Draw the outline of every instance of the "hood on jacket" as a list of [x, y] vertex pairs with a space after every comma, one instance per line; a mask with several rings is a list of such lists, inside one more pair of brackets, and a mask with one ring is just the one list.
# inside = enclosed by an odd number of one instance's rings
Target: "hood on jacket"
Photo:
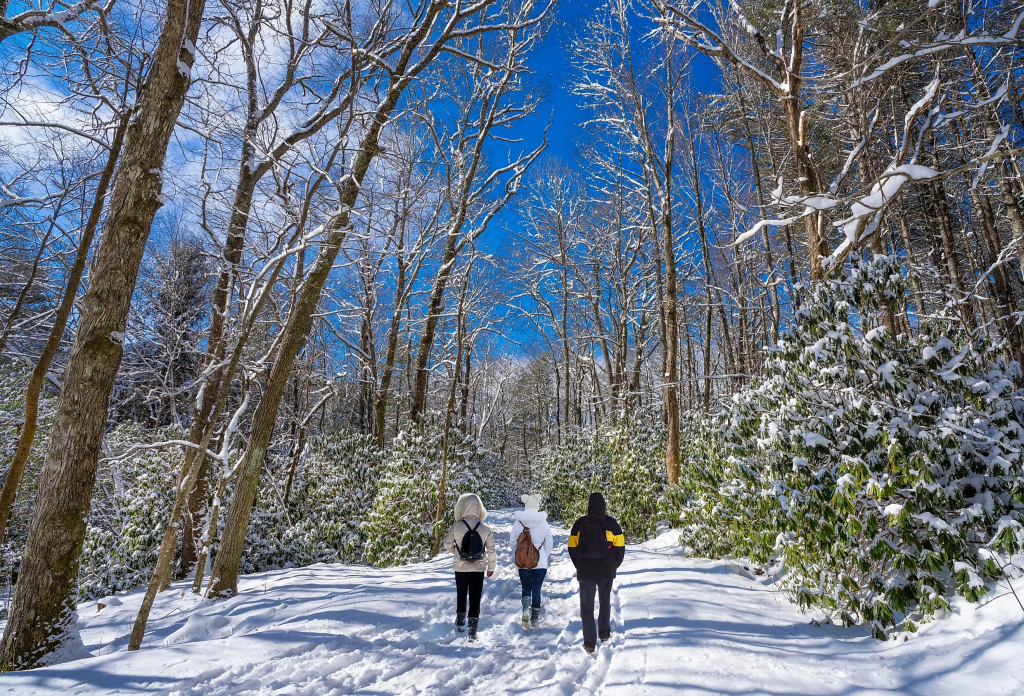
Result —
[[514, 511], [514, 518], [520, 522], [523, 526], [528, 527], [538, 526], [542, 523], [546, 524], [547, 520], [547, 512], [528, 508], [527, 509]]
[[461, 521], [467, 517], [475, 518], [482, 522], [486, 519], [487, 512], [481, 500], [477, 494], [473, 493], [466, 493], [460, 496], [456, 504], [454, 516], [456, 522]]
[[589, 496], [587, 514], [589, 515], [602, 516], [606, 514], [606, 503], [601, 493], [599, 492], [594, 492]]
[[525, 509], [540, 510], [541, 502], [541, 497], [537, 495], [524, 494], [520, 497]]

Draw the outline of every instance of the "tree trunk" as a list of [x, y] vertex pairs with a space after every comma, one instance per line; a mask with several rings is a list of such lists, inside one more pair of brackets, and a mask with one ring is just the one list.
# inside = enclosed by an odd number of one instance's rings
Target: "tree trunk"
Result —
[[[388, 335], [388, 340], [380, 386], [375, 401], [375, 437], [379, 446], [383, 447], [385, 438], [385, 427], [387, 403], [391, 383], [393, 376], [401, 323], [401, 313], [403, 308], [401, 304], [394, 309]], [[400, 269], [399, 280], [403, 280], [404, 274]], [[400, 282], [400, 286], [404, 284]]]
[[[777, 344], [779, 340], [781, 313], [773, 258], [768, 229], [766, 225], [762, 230], [762, 238], [765, 249], [765, 259], [771, 296], [773, 321], [771, 331], [772, 344]], [[742, 121], [748, 146], [749, 155], [751, 163], [751, 171], [754, 181], [759, 209], [759, 213], [763, 216], [767, 206], [765, 201], [758, 157], [749, 123], [746, 117]], [[741, 87], [736, 91], [742, 109], [746, 110]]]
[[204, 456], [195, 485], [191, 491], [182, 521], [182, 534], [181, 557], [179, 572], [179, 579], [185, 578], [195, 567], [200, 550], [198, 543], [200, 539], [196, 533], [206, 507], [209, 491], [210, 469], [210, 463], [208, 458]]
[[453, 229], [447, 236], [439, 270], [434, 282], [427, 310], [426, 320], [419, 341], [415, 359], [414, 378], [411, 395], [410, 418], [414, 422], [418, 420], [426, 408], [426, 401], [429, 379], [429, 358], [442, 309], [445, 290], [452, 271], [457, 253], [458, 233]]
[[938, 229], [940, 246], [949, 283], [956, 291], [958, 308], [965, 326], [971, 334], [977, 327], [977, 321], [974, 313], [973, 306], [961, 277], [960, 264], [955, 247], [955, 241], [949, 218], [949, 212], [945, 189], [941, 181], [932, 181], [929, 186], [935, 211], [935, 221]]
[[[1020, 330], [1015, 321], [1014, 316], [1016, 309], [1010, 275], [1007, 268], [1005, 259], [997, 262], [1002, 251], [1002, 244], [995, 226], [995, 217], [988, 197], [976, 188], [971, 190], [971, 198], [976, 210], [979, 226], [987, 254], [984, 261], [989, 267], [996, 265], [992, 272], [994, 277], [995, 311], [1003, 334], [1009, 345], [1012, 358], [1018, 361], [1024, 359], [1022, 342]], [[981, 272], [987, 272], [990, 268], [983, 268]]]
[[[468, 406], [470, 391], [471, 357], [472, 357], [473, 346], [472, 341], [467, 347], [465, 353], [465, 365], [462, 376], [461, 385], [460, 412], [460, 425], [461, 431], [464, 435], [468, 433]], [[464, 325], [463, 332], [467, 329]]]
[[[235, 271], [242, 257], [248, 220], [257, 179], [247, 164], [255, 152], [248, 137], [243, 140], [242, 161], [222, 256], [224, 260], [211, 300], [211, 319], [207, 337], [207, 366], [221, 363], [226, 351], [225, 332]], [[193, 411], [188, 438], [190, 442], [198, 443], [215, 424], [210, 418], [222, 388], [230, 388], [230, 384], [224, 384], [224, 369], [216, 369], [208, 376], [202, 388], [202, 397]], [[194, 520], [199, 516], [200, 508], [192, 508], [192, 500], [200, 504], [205, 503], [205, 495], [201, 496], [190, 495], [188, 511], [184, 518], [183, 552], [180, 573], [183, 578], [189, 573], [197, 560], [192, 552], [186, 553], [185, 549], [195, 537]], [[192, 458], [204, 455], [192, 448], [187, 448], [179, 478], [179, 486], [192, 466]]]
[[253, 417], [249, 443], [239, 467], [239, 477], [231, 500], [219, 550], [212, 571], [208, 595], [212, 597], [228, 596], [236, 593], [238, 572], [247, 528], [261, 471], [274, 426], [278, 409], [295, 359], [306, 340], [320, 296], [349, 228], [350, 213], [357, 201], [363, 180], [372, 162], [380, 151], [379, 140], [383, 129], [397, 105], [401, 95], [414, 76], [404, 74], [414, 51], [427, 36], [444, 5], [436, 3], [430, 6], [417, 29], [409, 38], [402, 51], [399, 67], [391, 72], [392, 81], [361, 142], [349, 176], [341, 192], [338, 213], [303, 284], [295, 304], [290, 310], [264, 391]]
[[25, 397], [23, 426], [19, 435], [19, 440], [0, 494], [0, 539], [5, 538], [7, 525], [19, 484], [32, 449], [38, 424], [38, 402], [46, 375], [58, 351], [69, 318], [73, 308], [92, 242], [101, 217], [108, 187], [114, 173], [129, 121], [130, 109], [122, 117], [112, 141], [106, 164], [99, 180], [94, 201], [68, 279], [67, 284], [55, 317], [55, 321], [29, 381]]
[[89, 287], [83, 298], [79, 328], [64, 376], [11, 612], [0, 648], [0, 665], [10, 670], [32, 667], [73, 637], [75, 587], [111, 391], [123, 353], [123, 340], [129, 306], [152, 221], [161, 204], [162, 170], [168, 144], [188, 89], [195, 44], [206, 0], [168, 0], [167, 15], [135, 119], [127, 129], [124, 158], [115, 178], [109, 219], [93, 264]]
[[674, 249], [672, 219], [672, 178], [674, 147], [674, 132], [673, 115], [671, 107], [668, 114], [669, 132], [665, 148], [666, 156], [663, 191], [661, 204], [663, 259], [665, 267], [665, 352], [665, 383], [664, 392], [667, 421], [666, 453], [665, 457], [668, 486], [678, 485], [680, 469], [680, 413], [678, 399], [678, 344], [677, 277]]
[[468, 270], [460, 298], [457, 321], [456, 359], [446, 407], [442, 444], [442, 465], [438, 496], [438, 502], [435, 514], [434, 529], [434, 537], [431, 558], [439, 555], [442, 536], [442, 524], [446, 499], [446, 491], [448, 472], [450, 434], [457, 390], [460, 380], [464, 335], [463, 329], [465, 297], [469, 279]]

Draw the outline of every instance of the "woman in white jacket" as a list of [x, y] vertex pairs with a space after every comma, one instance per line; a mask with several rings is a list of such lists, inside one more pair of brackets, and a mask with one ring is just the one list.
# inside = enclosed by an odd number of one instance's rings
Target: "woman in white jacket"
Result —
[[514, 512], [515, 520], [511, 532], [513, 558], [515, 558], [520, 536], [527, 529], [531, 540], [540, 555], [535, 568], [518, 568], [522, 587], [522, 620], [524, 628], [529, 626], [538, 627], [541, 604], [541, 588], [547, 571], [549, 557], [553, 547], [553, 536], [547, 521], [547, 511], [539, 511], [540, 497], [526, 494], [521, 497], [525, 510]]

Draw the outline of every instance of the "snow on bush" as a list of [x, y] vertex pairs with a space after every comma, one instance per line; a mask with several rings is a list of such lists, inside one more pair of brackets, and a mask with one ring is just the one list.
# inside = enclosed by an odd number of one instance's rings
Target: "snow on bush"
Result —
[[1024, 394], [1019, 366], [980, 341], [970, 342], [953, 320], [931, 319], [916, 338], [892, 337], [880, 327], [880, 296], [892, 302], [902, 297], [902, 278], [893, 258], [878, 257], [872, 262], [854, 260], [843, 278], [819, 283], [797, 314], [794, 327], [771, 349], [764, 379], [735, 398], [721, 424], [727, 458], [707, 460], [687, 481], [690, 499], [683, 512], [684, 540], [699, 554], [746, 556], [761, 563], [775, 563], [786, 591], [801, 605], [825, 608], [847, 625], [868, 623], [879, 636], [895, 624], [914, 631], [914, 622], [948, 606], [946, 598], [954, 591], [973, 601], [987, 592], [986, 581], [1000, 577], [1003, 568], [1022, 561], [1024, 492], [1020, 455], [1024, 433]]
[[293, 503], [298, 518], [290, 534], [299, 555], [310, 562], [358, 562], [362, 560], [364, 540], [361, 526], [373, 507], [377, 492], [378, 480], [383, 468], [385, 455], [372, 436], [353, 433], [336, 433], [316, 438], [308, 447], [306, 461], [292, 494]]
[[546, 508], [551, 516], [568, 524], [586, 513], [589, 495], [595, 491], [604, 491], [609, 513], [618, 520], [629, 541], [641, 541], [654, 537], [656, 524], [666, 506], [663, 498], [666, 491], [664, 436], [663, 431], [641, 423], [638, 419], [626, 418], [619, 422], [600, 427], [594, 432], [573, 435], [562, 445], [548, 452], [543, 458], [540, 466], [541, 490]]
[[482, 451], [477, 467], [479, 483], [479, 493], [487, 509], [495, 509], [521, 506], [521, 494], [532, 492], [530, 477], [523, 472], [519, 471], [511, 461], [503, 458], [492, 452]]
[[[169, 448], [138, 450], [121, 459], [111, 459], [101, 462], [79, 568], [79, 600], [93, 599], [132, 589], [149, 581], [173, 501], [177, 473], [183, 459], [180, 447]], [[180, 438], [177, 429], [147, 431], [137, 424], [129, 423], [118, 427], [107, 435], [104, 442], [104, 453], [107, 458], [125, 454], [134, 446], [159, 440]]]
[[291, 492], [284, 506], [290, 463], [287, 459], [275, 461], [275, 466], [268, 466], [262, 477], [259, 496], [248, 531], [243, 557], [243, 572], [257, 572], [284, 567], [303, 566], [321, 562], [361, 562], [363, 553], [362, 524], [373, 506], [385, 455], [371, 436], [341, 431], [316, 437], [307, 445], [294, 473]]
[[[443, 419], [429, 413], [408, 429], [398, 434], [392, 445], [392, 452], [381, 477], [375, 504], [363, 528], [366, 541], [364, 559], [372, 565], [383, 566], [399, 565], [428, 559], [432, 549], [442, 467], [443, 435]], [[440, 526], [445, 529], [454, 522], [454, 503], [462, 493], [475, 492], [479, 494], [482, 488], [479, 472], [484, 455], [474, 441], [452, 426], [449, 437], [448, 471], [443, 518]]]

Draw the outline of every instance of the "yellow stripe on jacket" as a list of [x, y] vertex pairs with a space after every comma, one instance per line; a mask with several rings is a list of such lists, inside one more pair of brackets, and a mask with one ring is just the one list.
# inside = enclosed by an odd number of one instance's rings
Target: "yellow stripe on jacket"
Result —
[[569, 537], [567, 546], [570, 548], [574, 548], [578, 545], [579, 537], [579, 533], [576, 534]]
[[[615, 535], [610, 531], [606, 531], [606, 537], [607, 541], [612, 542], [613, 545], [617, 547], [625, 547], [624, 536], [623, 534]], [[575, 546], [570, 538], [570, 546]]]

